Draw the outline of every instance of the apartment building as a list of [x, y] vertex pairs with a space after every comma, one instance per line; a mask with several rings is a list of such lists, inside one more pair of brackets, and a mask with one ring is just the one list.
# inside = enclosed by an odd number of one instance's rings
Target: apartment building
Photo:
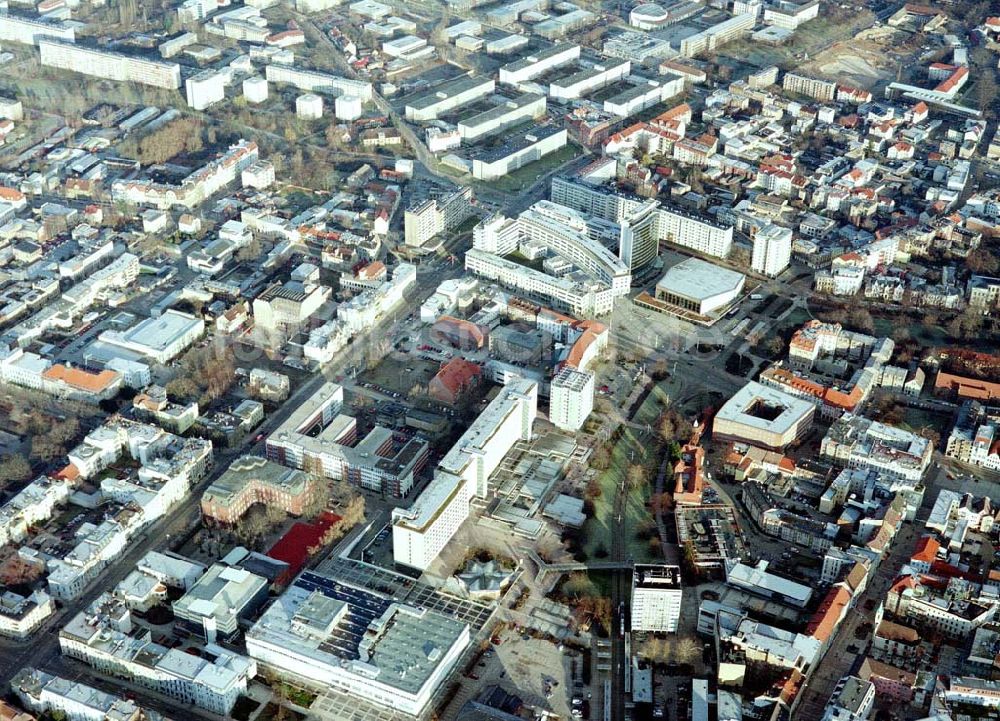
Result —
[[468, 516], [470, 504], [474, 498], [487, 499], [487, 482], [505, 456], [517, 441], [530, 439], [537, 410], [538, 385], [532, 381], [516, 379], [507, 383], [439, 463], [432, 481], [409, 508], [393, 509], [393, 553], [395, 562], [424, 571], [437, 556]]
[[10, 14], [4, 10], [3, 19], [0, 23], [0, 41], [12, 42], [31, 45], [38, 45], [40, 40], [48, 38], [69, 43], [75, 43], [75, 31], [72, 26], [45, 20], [28, 18]]
[[404, 214], [404, 239], [407, 245], [419, 247], [439, 234], [455, 229], [476, 213], [472, 189], [467, 186], [441, 197], [429, 199], [407, 209]]
[[835, 99], [837, 92], [837, 83], [826, 81], [794, 73], [786, 73], [783, 78], [782, 87], [789, 92], [807, 96], [825, 102], [830, 102]]
[[408, 121], [417, 122], [433, 120], [444, 114], [469, 104], [492, 93], [495, 89], [494, 79], [475, 76], [464, 76], [459, 78], [445, 82], [433, 87], [427, 92], [405, 102], [405, 116]]
[[786, 228], [772, 224], [768, 224], [756, 232], [753, 237], [753, 245], [751, 267], [755, 272], [771, 277], [775, 277], [785, 270], [790, 263], [793, 235], [791, 229]]
[[567, 145], [568, 137], [566, 128], [550, 125], [538, 125], [521, 135], [515, 136], [500, 146], [482, 151], [472, 156], [472, 171], [474, 179], [486, 181], [498, 179]]
[[468, 142], [473, 142], [499, 133], [508, 128], [530, 119], [538, 119], [546, 113], [546, 96], [538, 93], [528, 93], [505, 101], [495, 107], [459, 121], [458, 130], [462, 139]]
[[549, 419], [552, 424], [561, 429], [574, 432], [580, 430], [593, 410], [595, 377], [591, 372], [579, 371], [564, 366], [552, 379], [550, 389]]
[[179, 64], [146, 59], [109, 51], [99, 50], [48, 38], [40, 38], [38, 42], [42, 66], [58, 68], [120, 82], [128, 82], [169, 89], [178, 89], [181, 85], [181, 76]]
[[266, 81], [276, 83], [286, 83], [292, 85], [301, 90], [309, 92], [316, 92], [357, 97], [364, 101], [370, 101], [373, 97], [373, 87], [371, 83], [281, 64], [271, 63], [266, 66], [265, 73]]

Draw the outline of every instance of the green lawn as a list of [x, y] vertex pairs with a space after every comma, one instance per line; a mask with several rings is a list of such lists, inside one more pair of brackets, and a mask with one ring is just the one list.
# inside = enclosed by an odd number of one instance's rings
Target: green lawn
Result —
[[[626, 429], [613, 451], [611, 467], [599, 475], [598, 480], [602, 493], [600, 497], [594, 500], [594, 516], [587, 521], [584, 527], [586, 541], [584, 548], [587, 558], [594, 560], [606, 559], [612, 547], [612, 534], [617, 532], [617, 519], [613, 517], [616, 493], [629, 465], [634, 462], [644, 462], [651, 466], [657, 460], [649, 447], [648, 439], [644, 439], [630, 429]], [[629, 530], [625, 538], [628, 555], [638, 562], [652, 560], [649, 543], [637, 537], [636, 532], [653, 521], [647, 504], [651, 491], [651, 484], [655, 479], [651, 477], [649, 485], [634, 489], [626, 488], [629, 494], [625, 509], [622, 525]]]

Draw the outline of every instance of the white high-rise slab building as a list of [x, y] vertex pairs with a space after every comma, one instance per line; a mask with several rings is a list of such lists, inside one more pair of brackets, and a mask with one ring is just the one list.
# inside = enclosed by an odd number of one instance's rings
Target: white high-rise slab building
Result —
[[576, 431], [582, 428], [593, 408], [595, 378], [593, 373], [579, 371], [565, 366], [551, 381], [549, 420], [558, 428], [569, 431]]
[[792, 230], [773, 224], [769, 224], [757, 231], [753, 239], [753, 249], [751, 266], [754, 271], [774, 278], [789, 266], [792, 246]]

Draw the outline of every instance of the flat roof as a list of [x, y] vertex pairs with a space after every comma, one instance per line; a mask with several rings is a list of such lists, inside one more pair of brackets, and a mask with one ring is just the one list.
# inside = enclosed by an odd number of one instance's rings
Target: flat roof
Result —
[[[794, 425], [805, 415], [814, 411], [814, 406], [811, 402], [796, 397], [777, 389], [766, 386], [755, 381], [750, 381], [721, 407], [716, 415], [716, 419], [737, 423], [767, 431], [782, 433]], [[752, 414], [753, 407], [759, 402], [781, 411], [772, 419]]]
[[473, 128], [490, 123], [541, 99], [544, 100], [546, 96], [536, 93], [524, 94], [512, 99], [508, 99], [500, 105], [475, 115], [465, 120], [460, 121], [458, 124], [466, 127]]
[[162, 315], [144, 320], [123, 333], [122, 338], [129, 343], [147, 348], [153, 351], [164, 351], [194, 329], [203, 327], [204, 321], [194, 316], [171, 309], [166, 311]]
[[435, 105], [443, 100], [468, 91], [495, 82], [490, 78], [479, 76], [463, 76], [453, 80], [447, 81], [431, 88], [425, 93], [411, 100], [407, 100], [406, 107], [422, 109]]
[[697, 258], [689, 258], [670, 268], [657, 284], [657, 288], [666, 290], [673, 294], [694, 300], [700, 301], [727, 293], [738, 292], [745, 280], [745, 275]]

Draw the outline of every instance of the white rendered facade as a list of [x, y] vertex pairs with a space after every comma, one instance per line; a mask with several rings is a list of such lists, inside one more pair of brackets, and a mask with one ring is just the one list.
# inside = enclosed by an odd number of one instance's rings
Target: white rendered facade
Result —
[[473, 158], [473, 177], [479, 180], [494, 180], [504, 176], [565, 146], [568, 141], [567, 129], [550, 126], [541, 126], [516, 139], [506, 145]]
[[759, 230], [754, 236], [751, 266], [754, 271], [770, 277], [774, 277], [781, 273], [790, 263], [792, 244], [792, 229], [784, 228], [773, 224], [769, 224]]
[[0, 26], [0, 41], [37, 45], [40, 39], [50, 38], [70, 43], [75, 42], [75, 32], [72, 27], [24, 17], [15, 16], [4, 13]]
[[499, 80], [502, 84], [515, 85], [528, 81], [552, 69], [571, 62], [580, 57], [580, 46], [568, 43], [563, 43], [543, 51], [537, 52], [501, 67], [499, 71]]
[[631, 61], [610, 58], [605, 62], [579, 71], [569, 76], [552, 81], [549, 85], [548, 95], [554, 99], [567, 100], [577, 99], [593, 91], [607, 86], [629, 75], [631, 70]]
[[178, 89], [181, 85], [180, 65], [173, 63], [168, 63], [88, 48], [45, 38], [38, 41], [42, 65], [59, 68], [107, 79], [123, 82], [131, 82], [169, 89]]
[[373, 96], [373, 88], [371, 83], [351, 79], [272, 63], [266, 66], [265, 77], [268, 82], [288, 83], [302, 90], [317, 92], [326, 92], [338, 95], [349, 95], [358, 97], [365, 101], [371, 100]]
[[605, 315], [612, 311], [616, 297], [610, 286], [591, 280], [575, 280], [569, 277], [556, 277], [493, 254], [473, 249], [466, 253], [465, 268], [481, 277], [545, 300], [580, 317], [591, 317]]
[[681, 608], [682, 593], [680, 579], [680, 568], [676, 566], [661, 566], [649, 564], [640, 564], [635, 567], [633, 575], [631, 610], [631, 630], [666, 633], [673, 633], [677, 631]]
[[495, 89], [495, 81], [490, 78], [464, 76], [431, 88], [428, 92], [407, 102], [405, 106], [406, 119], [412, 121], [425, 121], [432, 120], [447, 112], [463, 106], [492, 93]]
[[439, 463], [432, 482], [408, 509], [398, 508], [393, 510], [393, 555], [397, 563], [424, 570], [437, 556], [468, 516], [470, 502], [475, 497], [486, 498], [488, 479], [516, 442], [530, 438], [537, 411], [538, 388], [536, 382], [518, 379], [507, 384]]
[[552, 379], [550, 391], [549, 420], [558, 428], [569, 431], [577, 431], [581, 429], [593, 409], [595, 377], [592, 373], [565, 367]]
[[203, 110], [211, 105], [224, 99], [224, 95], [226, 76], [222, 73], [211, 70], [207, 70], [187, 79], [185, 83], [186, 94], [188, 105], [197, 110]]

